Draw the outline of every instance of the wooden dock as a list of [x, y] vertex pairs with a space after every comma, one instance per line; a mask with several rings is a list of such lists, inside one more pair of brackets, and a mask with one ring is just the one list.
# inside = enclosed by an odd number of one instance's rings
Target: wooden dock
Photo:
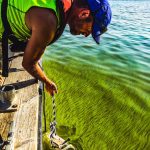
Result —
[[[15, 58], [10, 62], [9, 75], [10, 76], [6, 78], [2, 78], [1, 83], [1, 88], [6, 85], [14, 85], [16, 90], [15, 96], [16, 94], [16, 96], [14, 100], [11, 105], [7, 105], [7, 102], [2, 102], [2, 97], [0, 97], [0, 139], [1, 141], [1, 137], [5, 142], [5, 146], [1, 149], [12, 150], [40, 150], [42, 145], [41, 140], [42, 134], [41, 127], [42, 97], [42, 88], [39, 88], [40, 83], [39, 83], [23, 69], [22, 64], [21, 66], [22, 60], [22, 56], [20, 56]], [[17, 54], [14, 55], [18, 55], [18, 52]]]

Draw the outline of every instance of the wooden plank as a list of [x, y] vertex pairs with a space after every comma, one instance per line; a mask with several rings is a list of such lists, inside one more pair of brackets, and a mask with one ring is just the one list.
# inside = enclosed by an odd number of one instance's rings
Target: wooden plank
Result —
[[37, 149], [37, 137], [38, 121], [38, 104], [39, 96], [37, 96], [31, 99], [26, 102], [24, 102], [18, 112], [15, 117], [15, 122], [14, 139], [14, 147], [16, 150], [23, 149], [21, 148], [28, 150], [30, 149], [35, 150]]
[[[9, 110], [8, 108], [5, 112], [4, 105], [3, 106], [1, 102], [0, 104], [0, 134], [5, 142], [6, 141], [7, 141], [8, 136], [10, 129], [12, 121], [13, 123], [14, 111], [7, 111]], [[4, 82], [6, 78], [2, 78], [2, 77], [1, 75], [0, 77], [0, 89], [4, 83]], [[1, 74], [2, 64], [2, 57], [1, 57], [2, 55], [0, 53], [0, 76]], [[2, 97], [0, 93], [0, 100], [2, 100]], [[11, 63], [10, 61], [10, 65], [11, 67]], [[3, 110], [1, 109], [2, 107], [3, 109]], [[1, 50], [1, 46], [0, 49]], [[1, 53], [3, 51], [0, 52]]]
[[[0, 135], [1, 133], [3, 139], [7, 141], [8, 135], [11, 132], [12, 132], [11, 143], [5, 148], [8, 149], [18, 149], [30, 150], [29, 149], [35, 150], [37, 149], [38, 141], [38, 131], [41, 126], [38, 126], [38, 121], [42, 118], [38, 117], [41, 116], [38, 111], [39, 111], [39, 100], [38, 85], [35, 79], [31, 76], [23, 69], [21, 64], [22, 60], [22, 57], [18, 57], [14, 59], [13, 58], [9, 71], [9, 77], [2, 80], [4, 81], [3, 85], [14, 85], [16, 89], [16, 98], [13, 102], [11, 106], [5, 110], [0, 111]], [[12, 105], [17, 105], [16, 109], [12, 109]], [[13, 127], [12, 131], [11, 131], [10, 130], [12, 122], [14, 124]], [[14, 112], [12, 111], [10, 110], [14, 110]]]

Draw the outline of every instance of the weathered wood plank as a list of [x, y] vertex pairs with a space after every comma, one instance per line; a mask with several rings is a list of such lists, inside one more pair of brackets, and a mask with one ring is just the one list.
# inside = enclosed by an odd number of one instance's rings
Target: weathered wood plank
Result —
[[[21, 149], [28, 150], [30, 149], [35, 150], [37, 149], [38, 141], [38, 130], [39, 112], [39, 100], [38, 85], [35, 79], [31, 76], [21, 67], [22, 57], [18, 57], [14, 59], [13, 58], [9, 71], [9, 77], [5, 79], [3, 84], [6, 85], [14, 85], [16, 89], [16, 100], [12, 103], [17, 105], [15, 112], [8, 111], [8, 109], [2, 113], [2, 110], [0, 113], [0, 135], [1, 133], [3, 139], [7, 141], [8, 135], [10, 131], [10, 125], [13, 121], [14, 125], [13, 128], [13, 135], [11, 143], [7, 148], [8, 149], [12, 149], [16, 150]], [[9, 110], [11, 110], [12, 109], [10, 105]]]
[[24, 149], [29, 149], [36, 150], [37, 148], [37, 137], [38, 121], [38, 104], [39, 96], [37, 96], [31, 99], [26, 102], [24, 102], [18, 112], [15, 117], [15, 122], [14, 139], [14, 148], [18, 150], [23, 148]]

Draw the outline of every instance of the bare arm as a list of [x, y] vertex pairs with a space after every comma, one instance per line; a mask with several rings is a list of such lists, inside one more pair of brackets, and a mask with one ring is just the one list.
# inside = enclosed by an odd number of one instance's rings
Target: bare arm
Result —
[[41, 69], [39, 65], [38, 66], [38, 62], [44, 52], [45, 49], [48, 43], [53, 39], [56, 29], [57, 24], [57, 20], [54, 14], [47, 9], [39, 8], [32, 8], [27, 15], [26, 19], [27, 18], [28, 18], [27, 25], [30, 29], [31, 27], [32, 34], [30, 39], [28, 43], [24, 53], [23, 60], [22, 64], [25, 69], [33, 76], [46, 84], [46, 88], [48, 92], [52, 95], [57, 92], [57, 88], [55, 84], [47, 78], [47, 77]]

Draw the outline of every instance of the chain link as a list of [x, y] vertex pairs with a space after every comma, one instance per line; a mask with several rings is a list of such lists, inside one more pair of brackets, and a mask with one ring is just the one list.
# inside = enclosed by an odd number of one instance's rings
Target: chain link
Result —
[[[56, 97], [52, 96], [52, 100], [53, 114], [53, 122], [50, 123], [50, 128], [51, 132], [50, 134], [50, 138], [51, 140], [55, 135], [56, 137], [56, 123], [57, 125], [56, 118], [56, 111], [55, 98]], [[52, 139], [51, 142], [52, 147], [53, 145]]]

